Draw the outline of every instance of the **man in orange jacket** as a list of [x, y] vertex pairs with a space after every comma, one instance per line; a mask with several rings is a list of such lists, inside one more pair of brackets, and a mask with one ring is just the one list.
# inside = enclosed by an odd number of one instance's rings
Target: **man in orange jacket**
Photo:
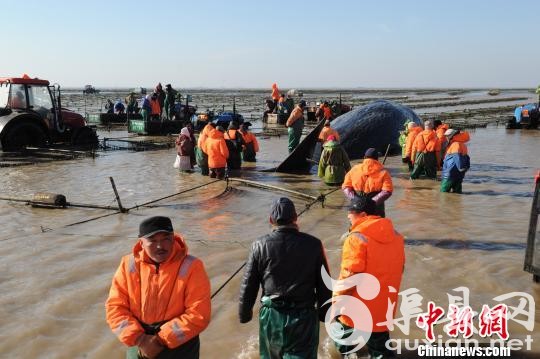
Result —
[[433, 127], [433, 123], [430, 121], [425, 121], [424, 126], [424, 131], [420, 132], [415, 138], [411, 152], [411, 160], [414, 165], [410, 178], [415, 180], [424, 174], [427, 178], [436, 179], [437, 170], [440, 166], [441, 148], [441, 144], [437, 137]]
[[171, 221], [168, 217], [157, 216], [148, 218], [141, 223], [139, 229], [139, 240], [133, 249], [133, 253], [123, 257], [113, 279], [106, 305], [106, 319], [111, 329], [122, 343], [130, 347], [127, 354], [127, 359], [166, 357], [199, 358], [199, 335], [209, 324], [211, 313], [210, 283], [201, 260], [189, 255], [184, 241], [178, 233], [174, 233]]
[[330, 120], [325, 120], [324, 126], [319, 135], [318, 140], [323, 143], [327, 141], [329, 136], [334, 136], [336, 141], [340, 141], [340, 137], [338, 132], [334, 129], [330, 127]]
[[348, 199], [352, 200], [357, 196], [366, 195], [376, 203], [377, 209], [376, 214], [385, 218], [385, 208], [384, 203], [392, 194], [393, 186], [390, 174], [388, 172], [378, 160], [378, 151], [374, 148], [369, 148], [366, 152], [362, 163], [354, 166], [346, 175], [341, 188]]
[[405, 161], [408, 165], [410, 172], [413, 168], [413, 162], [411, 158], [412, 148], [413, 145], [417, 135], [422, 131], [421, 127], [420, 127], [414, 122], [410, 122], [408, 125], [408, 132], [406, 140], [405, 149], [405, 153], [404, 155]]
[[222, 126], [217, 126], [215, 130], [209, 133], [208, 137], [205, 142], [204, 151], [205, 149], [208, 156], [208, 164], [210, 172], [210, 177], [213, 178], [223, 179], [225, 176], [225, 169], [227, 165], [227, 160], [229, 156], [229, 151], [226, 144], [224, 137], [224, 130]]
[[[340, 339], [346, 339], [352, 332], [359, 331], [365, 340], [368, 334], [367, 345], [370, 358], [384, 358], [392, 356], [386, 346], [397, 306], [398, 295], [405, 263], [404, 242], [403, 236], [395, 231], [391, 220], [375, 215], [375, 203], [366, 196], [359, 196], [354, 199], [348, 211], [348, 216], [351, 226], [343, 245], [339, 279], [341, 284], [334, 288], [333, 308], [341, 307], [339, 321], [344, 330], [344, 334]], [[350, 305], [340, 306], [340, 301], [346, 299], [348, 295], [353, 296], [367, 307], [372, 320], [371, 324], [360, 314], [361, 322], [355, 321], [353, 317], [358, 318], [358, 313]], [[359, 282], [354, 281], [351, 277], [363, 273], [373, 276], [378, 282], [380, 286], [374, 297], [366, 301], [366, 296], [360, 296], [368, 289], [361, 286], [370, 282], [364, 278], [358, 278]], [[335, 343], [340, 353], [349, 353], [355, 349], [355, 345], [349, 345], [342, 343]]]

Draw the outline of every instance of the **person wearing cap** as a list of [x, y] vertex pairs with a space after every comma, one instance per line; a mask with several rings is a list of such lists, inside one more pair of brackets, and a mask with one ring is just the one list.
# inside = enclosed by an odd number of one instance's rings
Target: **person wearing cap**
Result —
[[223, 179], [225, 176], [225, 169], [227, 166], [227, 160], [229, 156], [229, 152], [224, 137], [224, 128], [218, 125], [215, 130], [210, 132], [206, 140], [203, 148], [206, 152], [208, 156], [208, 165], [210, 173], [210, 177], [213, 178]]
[[249, 128], [252, 124], [249, 122], [245, 122], [240, 125], [240, 129], [239, 131], [243, 137], [245, 144], [242, 154], [242, 159], [247, 162], [256, 162], [256, 153], [259, 152], [259, 146], [258, 141], [255, 135], [251, 132], [250, 132]]
[[470, 167], [470, 160], [467, 147], [465, 143], [470, 140], [470, 136], [468, 132], [454, 129], [448, 129], [445, 133], [448, 143], [448, 145], [444, 159], [442, 173], [442, 178], [440, 192], [447, 192], [462, 193], [462, 183], [466, 172]]
[[114, 109], [115, 113], [119, 115], [123, 115], [125, 112], [125, 107], [121, 100], [122, 99], [117, 99], [116, 104], [115, 102]]
[[346, 175], [342, 187], [343, 191], [346, 197], [352, 200], [357, 196], [366, 195], [374, 201], [377, 207], [376, 214], [385, 218], [385, 207], [384, 202], [392, 195], [393, 189], [393, 184], [390, 174], [378, 160], [379, 154], [375, 148], [370, 148], [366, 150], [363, 162], [354, 166]]
[[409, 169], [409, 171], [412, 171], [413, 167], [413, 161], [411, 160], [412, 148], [415, 140], [417, 136], [422, 130], [420, 126], [414, 122], [409, 122], [408, 127], [408, 132], [405, 146], [405, 150], [404, 154], [405, 156], [405, 160], [408, 165]]
[[241, 169], [242, 158], [241, 156], [245, 143], [244, 139], [242, 135], [238, 130], [237, 124], [232, 120], [224, 134], [224, 138], [228, 149], [229, 155], [227, 159], [227, 166], [229, 170], [234, 170]]
[[202, 261], [189, 254], [185, 241], [180, 234], [174, 232], [170, 217], [155, 216], [145, 219], [139, 226], [139, 238], [133, 249], [132, 254], [124, 256], [113, 278], [106, 305], [106, 320], [111, 329], [121, 342], [129, 347], [127, 353], [127, 359], [144, 358], [199, 358], [199, 334], [208, 326], [211, 315], [210, 283]]
[[318, 140], [323, 143], [327, 142], [329, 136], [334, 136], [335, 140], [340, 141], [340, 137], [338, 132], [330, 126], [330, 120], [325, 120], [325, 122], [323, 128], [320, 133], [318, 137]]
[[346, 174], [351, 168], [349, 157], [346, 152], [339, 143], [338, 139], [333, 135], [329, 135], [323, 146], [323, 150], [319, 161], [318, 170], [318, 176], [328, 185], [334, 186], [335, 185], [341, 185], [343, 182]]
[[440, 166], [440, 156], [441, 144], [437, 137], [435, 132], [433, 129], [433, 123], [427, 119], [424, 124], [424, 130], [417, 135], [414, 141], [411, 151], [411, 160], [414, 166], [410, 176], [411, 179], [416, 179], [423, 175], [432, 179], [436, 179], [437, 170]]
[[[376, 278], [380, 285], [379, 289], [374, 298], [369, 300], [359, 295], [362, 288], [355, 286], [345, 289], [334, 288], [334, 305], [339, 307], [339, 301], [346, 296], [352, 296], [361, 301], [367, 308], [372, 319], [372, 324], [355, 321], [347, 315], [341, 315], [337, 320], [341, 325], [345, 334], [356, 330], [362, 333], [371, 333], [366, 345], [371, 358], [385, 358], [393, 355], [388, 350], [385, 345], [389, 339], [389, 330], [396, 312], [398, 296], [405, 262], [404, 243], [404, 237], [395, 230], [391, 220], [376, 215], [376, 203], [364, 195], [355, 198], [349, 207], [347, 216], [351, 225], [343, 243], [339, 279], [341, 281], [360, 273], [370, 274]], [[349, 346], [335, 342], [340, 353], [346, 353], [354, 350], [355, 345]]]
[[306, 107], [306, 102], [303, 100], [301, 100], [291, 113], [285, 124], [288, 129], [288, 149], [290, 154], [297, 147], [300, 141], [301, 136], [304, 125], [304, 110]]
[[254, 306], [260, 286], [262, 288], [261, 305], [259, 312], [259, 349], [261, 358], [301, 358], [316, 359], [319, 336], [319, 320], [324, 322], [327, 307], [323, 306], [331, 297], [331, 293], [324, 283], [321, 274], [322, 267], [329, 273], [328, 266], [323, 246], [320, 240], [308, 234], [300, 232], [296, 223], [297, 215], [294, 204], [290, 199], [283, 197], [273, 201], [270, 216], [270, 222], [273, 228], [272, 233], [263, 236], [253, 242], [242, 281], [240, 293], [239, 314], [240, 323], [246, 323], [252, 320]]

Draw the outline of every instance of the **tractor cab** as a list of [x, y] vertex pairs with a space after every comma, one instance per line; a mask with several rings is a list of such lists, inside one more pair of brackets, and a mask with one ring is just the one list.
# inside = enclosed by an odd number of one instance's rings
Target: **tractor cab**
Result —
[[0, 140], [3, 150], [22, 148], [28, 146], [42, 146], [48, 143], [68, 142], [74, 145], [88, 145], [97, 143], [97, 136], [94, 130], [87, 126], [85, 120], [81, 115], [63, 108], [61, 104], [60, 85], [50, 85], [49, 81], [38, 79], [32, 79], [25, 75], [20, 78], [0, 78]]

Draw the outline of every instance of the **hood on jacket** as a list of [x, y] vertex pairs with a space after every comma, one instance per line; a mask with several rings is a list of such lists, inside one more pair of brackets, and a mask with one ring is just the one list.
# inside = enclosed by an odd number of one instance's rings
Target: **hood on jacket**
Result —
[[360, 165], [361, 173], [364, 175], [370, 175], [374, 173], [376, 173], [384, 169], [383, 165], [377, 160], [376, 160], [369, 158], [365, 158], [361, 164]]
[[433, 130], [423, 130], [423, 131], [418, 134], [418, 135], [423, 137], [424, 141], [426, 144], [431, 140], [436, 138], [436, 132]]
[[214, 129], [214, 130], [209, 133], [208, 136], [209, 138], [216, 139], [224, 139], [224, 133], [220, 131]]
[[362, 218], [352, 225], [351, 232], [360, 232], [364, 235], [378, 242], [383, 243], [389, 243], [393, 241], [396, 237], [394, 229], [391, 220], [387, 218], [382, 218], [378, 216], [369, 215]]
[[470, 140], [470, 136], [468, 132], [466, 131], [462, 132], [460, 132], [453, 136], [451, 140], [451, 142], [458, 142], [465, 143], [469, 141]]
[[[183, 239], [179, 234], [175, 232], [173, 237], [175, 242], [173, 245], [171, 254], [166, 261], [159, 264], [163, 264], [173, 260], [178, 259], [185, 257], [188, 253], [188, 249]], [[141, 239], [133, 246], [133, 254], [136, 261], [140, 261], [148, 263], [153, 263], [153, 262], [143, 249]]]

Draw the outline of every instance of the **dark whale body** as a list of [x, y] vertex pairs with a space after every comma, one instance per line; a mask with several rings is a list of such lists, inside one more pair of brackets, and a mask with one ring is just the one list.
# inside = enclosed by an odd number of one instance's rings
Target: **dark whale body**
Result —
[[390, 154], [395, 154], [401, 151], [398, 140], [399, 139], [400, 131], [404, 129], [404, 124], [411, 120], [421, 125], [421, 121], [414, 111], [407, 107], [387, 100], [378, 100], [340, 116], [332, 122], [331, 126], [339, 132], [341, 138], [340, 141], [342, 145], [351, 159], [363, 158], [366, 150], [372, 147], [384, 154], [389, 143], [390, 145]]
[[[337, 130], [341, 138], [340, 142], [351, 159], [363, 158], [365, 151], [371, 147], [376, 148], [380, 153], [385, 153], [387, 147], [390, 143], [389, 155], [400, 153], [401, 149], [398, 142], [399, 136], [399, 131], [403, 130], [405, 122], [411, 120], [421, 125], [421, 121], [414, 111], [407, 107], [387, 100], [378, 100], [341, 115], [332, 122], [331, 127]], [[320, 146], [317, 146], [317, 137], [323, 126], [322, 120], [313, 131], [309, 133], [294, 151], [277, 167], [276, 172], [308, 172], [320, 155]]]

